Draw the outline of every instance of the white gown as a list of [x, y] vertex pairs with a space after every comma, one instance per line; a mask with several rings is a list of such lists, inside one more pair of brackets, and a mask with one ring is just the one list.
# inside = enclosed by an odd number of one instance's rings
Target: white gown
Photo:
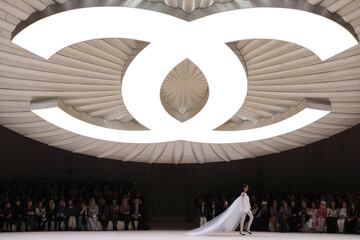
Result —
[[196, 229], [187, 232], [187, 235], [191, 235], [195, 236], [200, 235], [208, 235], [215, 232], [229, 232], [234, 231], [239, 225], [241, 217], [241, 214], [250, 211], [250, 205], [249, 198], [245, 192], [243, 192], [231, 205], [230, 207], [221, 214], [204, 225]]

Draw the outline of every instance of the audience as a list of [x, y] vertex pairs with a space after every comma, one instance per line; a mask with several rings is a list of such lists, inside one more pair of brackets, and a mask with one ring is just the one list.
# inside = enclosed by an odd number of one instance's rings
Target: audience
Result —
[[[0, 232], [23, 231], [83, 231], [128, 230], [148, 229], [145, 223], [145, 213], [143, 196], [137, 192], [134, 182], [126, 183], [122, 182], [116, 183], [90, 182], [58, 182], [42, 180], [23, 182], [17, 181], [0, 183]], [[250, 194], [254, 219], [252, 231], [294, 232], [360, 233], [360, 193], [347, 194], [335, 193], [331, 194], [314, 192], [294, 193], [286, 191], [279, 191], [272, 193]], [[226, 210], [239, 194], [232, 194], [224, 195], [220, 193], [206, 195], [201, 193], [196, 199], [197, 221], [202, 225], [214, 218]]]
[[145, 212], [143, 204], [144, 200], [142, 195], [137, 193], [134, 182], [102, 183], [104, 182], [60, 182], [41, 180], [26, 182], [17, 181], [0, 183], [0, 232], [23, 231], [73, 231], [130, 230], [147, 229], [145, 222]]
[[[252, 226], [252, 231], [294, 232], [339, 233], [360, 234], [360, 192], [352, 194], [348, 193], [344, 194], [336, 193], [332, 194], [315, 192], [291, 193], [285, 190], [272, 193], [263, 193], [252, 195], [250, 194], [252, 205], [252, 212], [254, 216], [254, 220]], [[196, 198], [197, 214], [197, 221], [200, 225], [204, 223], [203, 218], [211, 219], [214, 217], [212, 209], [222, 203], [231, 204], [240, 193], [235, 194], [225, 195], [218, 193], [216, 194], [201, 194]], [[216, 212], [216, 216], [220, 214], [223, 210]]]

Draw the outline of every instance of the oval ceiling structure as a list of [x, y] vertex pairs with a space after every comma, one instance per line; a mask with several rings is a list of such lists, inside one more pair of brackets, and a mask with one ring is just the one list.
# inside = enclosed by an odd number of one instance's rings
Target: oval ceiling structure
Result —
[[[331, 112], [319, 120], [298, 130], [279, 136], [257, 141], [239, 143], [215, 144], [181, 141], [173, 141], [158, 143], [120, 143], [95, 139], [79, 135], [57, 127], [43, 120], [30, 111], [31, 102], [58, 98], [70, 112], [78, 118], [109, 128], [140, 130], [144, 129], [128, 111], [120, 93], [122, 78], [133, 60], [147, 44], [141, 41], [115, 38], [99, 39], [76, 43], [61, 50], [48, 60], [42, 59], [10, 42], [11, 36], [17, 26], [35, 12], [43, 11], [52, 1], [20, 1], [1, 1], [0, 9], [3, 13], [0, 22], [1, 35], [0, 40], [1, 61], [0, 66], [0, 122], [4, 126], [33, 139], [74, 152], [127, 161], [136, 161], [154, 163], [199, 163], [227, 161], [259, 156], [302, 146], [335, 134], [359, 123], [360, 115], [360, 67], [358, 63], [360, 59], [358, 45], [322, 62], [310, 51], [296, 44], [277, 40], [257, 39], [236, 41], [226, 44], [236, 54], [247, 72], [248, 90], [244, 103], [238, 112], [227, 122], [218, 129], [223, 130], [248, 130], [277, 121], [299, 106], [304, 99], [312, 99], [331, 102]], [[350, 24], [355, 31], [359, 29], [356, 13], [360, 8], [355, 1], [338, 0], [329, 5], [329, 1], [307, 1], [311, 4], [320, 5], [337, 15]], [[190, 11], [182, 11], [178, 15], [195, 14], [206, 15], [200, 11], [213, 11], [221, 4], [230, 8], [238, 1], [220, 1], [211, 6], [199, 5], [195, 0], [183, 1], [195, 7]], [[201, 102], [206, 91], [204, 84], [195, 84], [194, 93], [201, 92], [201, 94], [187, 94], [195, 102]], [[167, 106], [179, 106], [169, 97], [174, 91], [161, 88], [162, 100], [168, 101]], [[182, 77], [173, 73], [171, 81], [181, 81]], [[145, 6], [157, 8], [159, 3], [147, 2]], [[204, 76], [193, 76], [194, 80], [204, 81]], [[199, 73], [193, 70], [185, 76]], [[60, 4], [68, 1], [55, 1]]]

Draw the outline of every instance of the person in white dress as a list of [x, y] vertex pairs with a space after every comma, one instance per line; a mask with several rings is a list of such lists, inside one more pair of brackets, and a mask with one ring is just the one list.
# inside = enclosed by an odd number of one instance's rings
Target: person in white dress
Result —
[[187, 232], [188, 235], [198, 236], [201, 235], [209, 235], [216, 232], [230, 232], [235, 231], [240, 223], [240, 234], [245, 235], [243, 231], [244, 223], [247, 214], [250, 218], [250, 219], [247, 225], [247, 233], [251, 235], [250, 228], [253, 220], [253, 216], [250, 210], [251, 209], [250, 202], [247, 192], [249, 190], [249, 186], [246, 184], [243, 185], [243, 191], [239, 197], [221, 214], [215, 218], [198, 228]]

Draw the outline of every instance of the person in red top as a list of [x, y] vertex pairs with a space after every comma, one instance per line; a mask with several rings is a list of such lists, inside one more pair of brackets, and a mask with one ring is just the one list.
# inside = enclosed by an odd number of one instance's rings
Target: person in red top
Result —
[[324, 232], [325, 222], [326, 222], [327, 212], [326, 202], [321, 200], [319, 209], [317, 213], [318, 230], [320, 232]]

